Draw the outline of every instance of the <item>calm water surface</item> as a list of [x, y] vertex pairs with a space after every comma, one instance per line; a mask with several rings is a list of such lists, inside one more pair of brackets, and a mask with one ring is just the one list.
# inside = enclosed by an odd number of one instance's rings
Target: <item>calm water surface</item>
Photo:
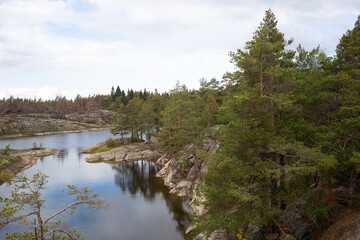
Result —
[[[33, 167], [24, 171], [27, 176], [31, 176], [39, 170], [49, 176], [47, 187], [42, 196], [47, 201], [43, 210], [43, 215], [49, 215], [53, 212], [62, 208], [68, 199], [62, 192], [68, 184], [75, 184], [80, 187], [86, 186], [92, 188], [108, 201], [110, 205], [108, 209], [90, 210], [83, 206], [77, 208], [74, 214], [70, 216], [64, 214], [61, 218], [61, 222], [67, 224], [72, 228], [82, 232], [85, 239], [96, 240], [105, 239], [130, 240], [161, 240], [186, 239], [183, 232], [190, 223], [189, 209], [182, 199], [174, 195], [170, 194], [160, 178], [155, 177], [158, 168], [154, 162], [144, 160], [122, 164], [88, 163], [84, 161], [86, 155], [78, 153], [81, 149], [95, 144], [113, 136], [107, 131], [89, 132], [43, 136], [4, 140], [0, 140], [0, 148], [4, 148], [9, 143], [11, 148], [23, 149], [33, 147], [34, 142], [43, 146], [60, 149], [55, 155], [39, 159]], [[11, 224], [0, 230], [0, 239], [4, 239], [5, 233], [26, 230], [23, 225]], [[0, 196], [8, 195], [10, 188], [4, 184], [0, 188]]]

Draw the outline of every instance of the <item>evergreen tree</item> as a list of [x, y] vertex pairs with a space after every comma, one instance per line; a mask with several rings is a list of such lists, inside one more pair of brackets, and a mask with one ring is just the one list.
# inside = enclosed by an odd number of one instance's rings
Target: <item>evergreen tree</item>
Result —
[[[309, 194], [309, 182], [316, 173], [326, 173], [335, 163], [333, 157], [323, 154], [318, 148], [310, 148], [295, 139], [291, 123], [298, 118], [292, 92], [294, 84], [292, 76], [294, 64], [293, 58], [295, 53], [284, 48], [292, 41], [286, 41], [277, 28], [277, 22], [273, 13], [268, 9], [261, 24], [254, 34], [253, 39], [246, 44], [245, 51], [239, 50], [235, 53], [231, 53], [232, 61], [241, 69], [235, 74], [228, 75], [236, 85], [231, 92], [220, 109], [225, 125], [218, 133], [218, 138], [222, 144], [220, 148], [220, 153], [215, 156], [205, 180], [204, 194], [207, 200], [207, 206], [210, 212], [210, 217], [199, 224], [199, 228], [209, 232], [219, 229], [225, 229], [232, 236], [236, 235], [236, 229], [240, 227], [248, 238], [252, 239], [256, 237], [265, 238], [266, 234], [278, 232], [280, 217], [286, 206], [292, 203], [297, 195], [301, 194], [304, 198]], [[260, 229], [253, 237], [250, 226]]]
[[354, 27], [352, 30], [348, 30], [342, 37], [336, 49], [336, 56], [337, 64], [340, 70], [344, 70], [350, 72], [352, 76], [357, 78], [360, 77], [360, 15], [359, 15]]
[[178, 82], [175, 88], [171, 92], [162, 115], [161, 121], [163, 125], [160, 137], [160, 141], [165, 148], [166, 146], [168, 153], [173, 153], [179, 150], [184, 146], [194, 141], [200, 133], [203, 127], [201, 124], [201, 113], [204, 111], [201, 108], [198, 100], [193, 93], [188, 90], [185, 85], [182, 85]]
[[115, 90], [113, 86], [111, 88], [111, 96], [114, 100], [115, 96]]
[[121, 91], [119, 86], [117, 86], [114, 96], [114, 99], [116, 99], [116, 98], [121, 96]]

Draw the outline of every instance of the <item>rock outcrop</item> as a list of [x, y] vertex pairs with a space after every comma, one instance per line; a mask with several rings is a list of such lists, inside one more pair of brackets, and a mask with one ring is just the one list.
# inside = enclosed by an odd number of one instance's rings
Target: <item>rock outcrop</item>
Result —
[[[215, 153], [218, 147], [218, 142], [210, 137], [206, 137], [201, 144], [196, 146], [193, 143], [187, 146], [175, 156], [169, 158], [166, 154], [162, 156], [155, 162], [163, 168], [157, 173], [157, 177], [161, 177], [164, 181], [164, 184], [169, 187], [171, 193], [184, 197], [187, 197], [191, 199], [190, 206], [196, 215], [203, 216], [209, 211], [200, 203], [206, 200], [198, 191], [194, 190], [202, 184], [203, 179], [208, 169], [208, 165], [211, 161], [211, 156], [204, 160], [200, 160], [196, 155], [194, 150], [202, 150], [209, 153]], [[219, 230], [212, 234], [209, 239], [214, 240], [226, 240], [225, 235], [223, 231]], [[194, 226], [190, 226], [186, 232], [188, 233], [193, 230]], [[206, 239], [205, 235], [198, 235], [198, 239]]]
[[9, 167], [7, 168], [10, 172], [15, 173], [21, 170], [23, 170], [32, 167], [35, 163], [37, 159], [42, 157], [49, 156], [55, 154], [58, 150], [59, 149], [47, 148], [42, 148], [38, 149], [33, 149], [19, 150], [10, 154], [13, 157], [21, 157], [21, 161], [18, 162], [13, 164]]
[[204, 161], [199, 159], [194, 152], [195, 149], [199, 150], [203, 150], [210, 153], [215, 153], [217, 148], [218, 148], [218, 144], [216, 140], [209, 138], [207, 138], [198, 146], [191, 144], [187, 146], [181, 151], [177, 155], [177, 157], [173, 157], [169, 159], [165, 156], [162, 156], [155, 162], [163, 168], [157, 173], [157, 177], [160, 177], [164, 179], [164, 184], [170, 188], [170, 192], [176, 194], [180, 196], [193, 196], [193, 190], [197, 184], [201, 182], [207, 170], [208, 161]]
[[301, 216], [298, 209], [294, 207], [289, 206], [282, 217], [283, 223], [286, 225], [296, 238], [298, 240], [308, 240], [312, 239], [313, 236], [311, 227], [306, 223], [302, 220]]
[[0, 118], [0, 138], [10, 138], [37, 135], [46, 135], [61, 132], [65, 133], [106, 128], [111, 126], [112, 117], [114, 112], [106, 110], [101, 110], [84, 114], [78, 114], [74, 113], [63, 116], [58, 116], [51, 114], [37, 114], [35, 113], [31, 114], [17, 115], [5, 116]]
[[[146, 143], [133, 143], [127, 145], [121, 146], [105, 152], [91, 154], [85, 158], [85, 161], [90, 162], [111, 162], [116, 163], [129, 161], [144, 160], [151, 160], [160, 157], [158, 150], [153, 150], [149, 147], [148, 147]], [[89, 152], [93, 147], [98, 146], [96, 145], [92, 147], [88, 148], [81, 151], [82, 153]]]
[[360, 239], [360, 211], [359, 209], [355, 211], [353, 211], [349, 210], [349, 212], [345, 212], [342, 217], [338, 220], [331, 226], [328, 229], [322, 236], [321, 239], [326, 240], [356, 240]]
[[113, 111], [105, 110], [99, 110], [97, 111], [90, 112], [88, 113], [80, 114], [74, 113], [65, 115], [65, 119], [67, 120], [81, 122], [85, 123], [100, 124], [109, 124], [113, 121], [112, 120], [114, 113]]

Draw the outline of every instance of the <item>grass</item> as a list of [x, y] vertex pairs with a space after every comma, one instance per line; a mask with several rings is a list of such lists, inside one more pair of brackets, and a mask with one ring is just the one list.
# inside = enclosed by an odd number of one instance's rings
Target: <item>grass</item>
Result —
[[8, 157], [1, 156], [0, 159], [0, 170], [6, 169], [8, 167], [14, 163], [18, 162], [22, 160], [21, 157], [17, 156], [19, 157], [12, 157], [6, 156]]
[[1, 150], [0, 159], [0, 170], [6, 169], [7, 168], [13, 164], [22, 160], [22, 158], [20, 156], [16, 157], [10, 156], [10, 153], [14, 151], [9, 148], [9, 145], [5, 147], [7, 148]]
[[91, 153], [98, 153], [105, 152], [118, 147], [118, 145], [115, 139], [111, 138], [108, 138], [105, 142], [98, 146], [91, 149], [90, 152]]

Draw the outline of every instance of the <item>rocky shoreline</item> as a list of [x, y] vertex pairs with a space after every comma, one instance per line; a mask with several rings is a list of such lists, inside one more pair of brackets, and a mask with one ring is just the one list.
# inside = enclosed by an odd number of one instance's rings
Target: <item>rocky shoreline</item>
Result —
[[[102, 162], [113, 163], [118, 163], [131, 161], [142, 160], [154, 160], [160, 157], [160, 153], [148, 142], [142, 142], [140, 143], [131, 143], [120, 146], [104, 152], [96, 153], [88, 155], [84, 160], [90, 163]], [[95, 145], [84, 149], [79, 153], [91, 153], [91, 150], [103, 144], [104, 143], [99, 143]]]
[[[194, 153], [194, 150], [202, 150], [209, 153], [215, 153], [219, 145], [217, 141], [207, 136], [200, 145], [190, 144], [177, 154], [177, 157], [165, 155], [162, 155], [158, 152], [155, 139], [140, 143], [129, 143], [119, 147], [104, 152], [91, 154], [86, 157], [84, 161], [91, 163], [103, 162], [110, 163], [119, 163], [140, 160], [154, 160], [161, 169], [156, 176], [161, 178], [164, 180], [164, 184], [170, 189], [170, 193], [190, 199], [190, 206], [196, 215], [203, 216], [207, 214], [207, 209], [202, 205], [198, 203], [204, 202], [204, 197], [198, 194], [195, 190], [201, 183], [208, 169], [208, 165], [211, 161], [211, 158], [207, 159], [199, 160]], [[223, 232], [217, 231], [210, 236], [209, 240], [221, 240], [226, 239]], [[79, 153], [91, 153], [91, 150], [99, 146], [103, 145], [104, 141], [93, 146], [84, 149]], [[194, 229], [194, 226], [189, 226], [185, 233], [188, 234]], [[202, 235], [198, 235], [202, 239], [207, 239]]]
[[113, 126], [112, 120], [114, 113], [113, 111], [105, 110], [99, 110], [84, 114], [74, 113], [61, 116], [50, 114], [38, 114], [34, 113], [30, 114], [13, 114], [2, 116], [0, 118], [0, 139], [9, 138], [14, 138], [32, 136], [38, 136], [62, 133], [71, 133], [107, 129], [111, 129]]
[[[158, 151], [156, 140], [148, 141], [140, 143], [125, 143], [121, 146], [105, 152], [91, 154], [85, 158], [85, 161], [92, 163], [98, 162], [117, 163], [140, 160], [154, 160], [161, 169], [156, 176], [163, 179], [164, 183], [169, 189], [171, 193], [189, 199], [189, 205], [197, 216], [207, 218], [208, 211], [202, 203], [207, 199], [197, 190], [203, 183], [204, 178], [212, 161], [212, 154], [216, 152], [219, 146], [218, 141], [208, 135], [203, 139], [202, 143], [197, 145], [191, 144], [186, 146], [174, 156], [166, 155], [161, 155]], [[325, 239], [355, 240], [358, 233], [360, 233], [360, 215], [358, 210], [354, 213], [348, 213], [344, 215], [349, 217], [339, 218], [335, 216], [334, 225], [320, 235]], [[310, 227], [301, 217], [296, 210], [289, 208], [283, 218], [283, 222], [294, 235], [296, 239], [305, 240], [313, 239], [314, 236]], [[207, 237], [203, 234], [198, 234], [195, 239], [208, 240], [226, 240], [226, 232], [222, 230], [217, 230]], [[96, 145], [82, 150], [81, 153], [90, 153], [92, 149], [103, 144], [102, 142]], [[188, 234], [196, 227], [194, 225], [187, 227], [186, 234]], [[195, 153], [201, 149], [203, 158], [199, 159]], [[337, 189], [339, 197], [342, 190]], [[339, 236], [337, 238], [331, 237], [333, 235]], [[345, 237], [340, 237], [343, 233]]]
[[16, 173], [22, 170], [28, 169], [29, 168], [33, 166], [38, 158], [49, 156], [55, 154], [58, 150], [59, 149], [49, 148], [42, 148], [38, 149], [32, 149], [18, 150], [9, 154], [12, 157], [19, 157], [22, 159], [18, 162], [14, 163], [4, 170], [8, 170], [12, 173]]
[[[164, 180], [164, 184], [170, 189], [170, 193], [175, 194], [179, 196], [188, 198], [190, 201], [190, 206], [197, 216], [205, 216], [208, 212], [204, 205], [200, 204], [206, 199], [195, 189], [203, 184], [203, 179], [208, 170], [208, 166], [211, 161], [211, 156], [201, 160], [197, 158], [194, 150], [201, 150], [210, 154], [215, 153], [219, 146], [218, 141], [209, 137], [206, 137], [201, 144], [196, 146], [193, 144], [186, 146], [183, 150], [178, 153], [176, 157], [172, 156], [169, 159], [166, 154], [162, 156], [155, 162], [163, 168], [158, 172], [156, 176], [161, 178]], [[226, 240], [224, 231], [215, 231], [208, 239], [202, 234], [197, 235], [197, 239], [220, 240]], [[194, 226], [189, 226], [185, 233], [188, 234], [196, 227]]]
[[[156, 162], [162, 169], [157, 173], [157, 177], [163, 178], [165, 184], [170, 190], [170, 192], [179, 196], [189, 198], [191, 207], [196, 215], [206, 218], [208, 211], [201, 203], [205, 201], [205, 197], [195, 189], [203, 184], [203, 179], [208, 170], [208, 167], [212, 160], [210, 156], [201, 161], [192, 153], [194, 149], [202, 150], [208, 153], [215, 153], [219, 145], [217, 141], [209, 137], [205, 139], [200, 146], [188, 145], [174, 157], [161, 156]], [[343, 194], [348, 191], [342, 187], [332, 189], [331, 196], [336, 200], [330, 205], [331, 214], [332, 218], [330, 226], [328, 226], [320, 233], [315, 236], [313, 231], [308, 223], [302, 219], [300, 214], [301, 210], [288, 206], [282, 220], [284, 225], [290, 230], [295, 238], [299, 240], [321, 239], [338, 240], [355, 240], [359, 239], [360, 233], [360, 208], [349, 209], [349, 205], [341, 207], [338, 202], [343, 200]], [[196, 239], [205, 240], [226, 240], [226, 232], [222, 230], [217, 230], [208, 237], [201, 233], [196, 236]], [[186, 234], [190, 233], [196, 226], [191, 226], [186, 230]]]
[[106, 126], [108, 127], [91, 128], [87, 129], [75, 130], [71, 130], [55, 131], [43, 132], [25, 133], [18, 133], [10, 134], [0, 135], [0, 139], [8, 139], [25, 137], [38, 136], [52, 135], [59, 134], [76, 133], [94, 131], [109, 130], [113, 128], [113, 126]]

